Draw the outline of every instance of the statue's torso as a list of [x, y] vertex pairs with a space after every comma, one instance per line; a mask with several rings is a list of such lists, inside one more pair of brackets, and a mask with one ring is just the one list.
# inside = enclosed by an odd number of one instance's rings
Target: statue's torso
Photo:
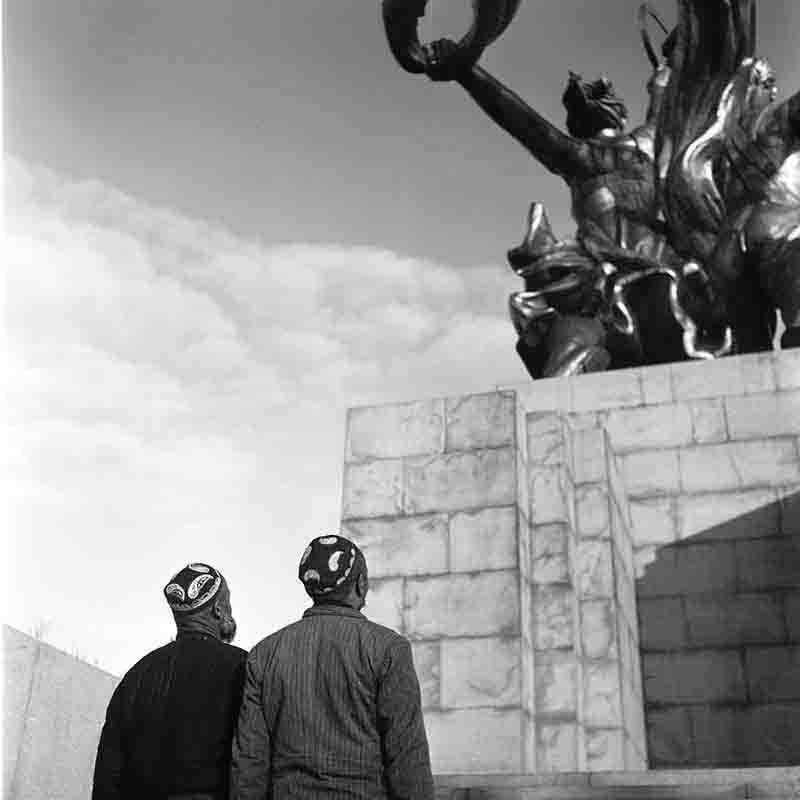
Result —
[[605, 142], [596, 141], [587, 142], [591, 171], [568, 179], [572, 198], [572, 213], [578, 225], [578, 237], [600, 248], [620, 249], [650, 256], [658, 246], [663, 247], [663, 237], [659, 232], [662, 226], [659, 221], [653, 158], [632, 135]]

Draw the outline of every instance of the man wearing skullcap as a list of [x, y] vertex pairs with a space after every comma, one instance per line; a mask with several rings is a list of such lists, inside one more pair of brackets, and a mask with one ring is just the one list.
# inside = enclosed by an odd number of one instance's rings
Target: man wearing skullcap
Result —
[[427, 741], [422, 717], [419, 685], [408, 641], [393, 630], [371, 622], [361, 613], [368, 590], [367, 565], [356, 544], [341, 536], [322, 536], [311, 541], [300, 562], [299, 577], [313, 603], [300, 620], [265, 638], [251, 652], [247, 661], [243, 702], [234, 739], [231, 775], [231, 800], [346, 798], [350, 800], [433, 800], [434, 792]]
[[228, 800], [231, 740], [241, 699], [246, 651], [231, 645], [236, 629], [227, 582], [219, 571], [206, 563], [191, 563], [172, 577], [163, 590], [178, 630], [174, 641], [149, 653], [128, 671], [118, 685], [110, 701], [96, 757], [92, 800]]

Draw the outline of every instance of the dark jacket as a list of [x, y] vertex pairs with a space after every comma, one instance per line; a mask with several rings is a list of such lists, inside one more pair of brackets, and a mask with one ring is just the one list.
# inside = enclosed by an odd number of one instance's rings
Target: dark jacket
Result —
[[434, 794], [427, 741], [421, 710], [420, 691], [408, 641], [394, 631], [367, 620], [362, 614], [346, 606], [326, 605], [309, 608], [301, 620], [264, 639], [251, 652], [247, 662], [243, 702], [234, 739], [231, 784], [231, 800], [339, 799], [360, 800], [432, 800]]
[[227, 797], [232, 733], [241, 699], [246, 651], [201, 634], [181, 633], [175, 641], [148, 654], [129, 670], [117, 687], [110, 701], [96, 759], [92, 800], [159, 800], [173, 794], [207, 792], [223, 798]]

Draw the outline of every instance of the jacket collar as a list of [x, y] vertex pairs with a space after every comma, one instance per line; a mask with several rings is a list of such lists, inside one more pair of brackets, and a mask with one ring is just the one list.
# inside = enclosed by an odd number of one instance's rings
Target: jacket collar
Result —
[[177, 632], [175, 638], [176, 640], [181, 639], [187, 639], [191, 638], [214, 641], [221, 641], [220, 639], [206, 632], [198, 630], [183, 630]]
[[315, 605], [307, 609], [303, 614], [303, 618], [319, 616], [342, 616], [360, 619], [367, 619], [362, 613], [348, 606], [331, 603], [326, 604]]

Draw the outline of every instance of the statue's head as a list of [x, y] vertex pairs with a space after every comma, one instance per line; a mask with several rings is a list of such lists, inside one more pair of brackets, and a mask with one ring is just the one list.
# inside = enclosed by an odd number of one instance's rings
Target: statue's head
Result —
[[748, 85], [745, 104], [748, 109], [757, 113], [761, 111], [775, 99], [777, 92], [777, 81], [775, 71], [766, 59], [747, 59], [744, 63], [748, 80]]
[[777, 92], [775, 71], [765, 59], [746, 58], [740, 65], [736, 73], [723, 92], [718, 109], [718, 118], [724, 119], [728, 136], [739, 136], [743, 133], [747, 136], [755, 135], [760, 119], [775, 99]]
[[570, 134], [578, 138], [593, 138], [607, 133], [613, 135], [623, 132], [627, 123], [627, 109], [622, 99], [617, 96], [611, 82], [605, 76], [590, 82], [583, 81], [580, 75], [571, 72], [567, 86], [562, 97], [562, 101], [567, 111], [567, 128]]

